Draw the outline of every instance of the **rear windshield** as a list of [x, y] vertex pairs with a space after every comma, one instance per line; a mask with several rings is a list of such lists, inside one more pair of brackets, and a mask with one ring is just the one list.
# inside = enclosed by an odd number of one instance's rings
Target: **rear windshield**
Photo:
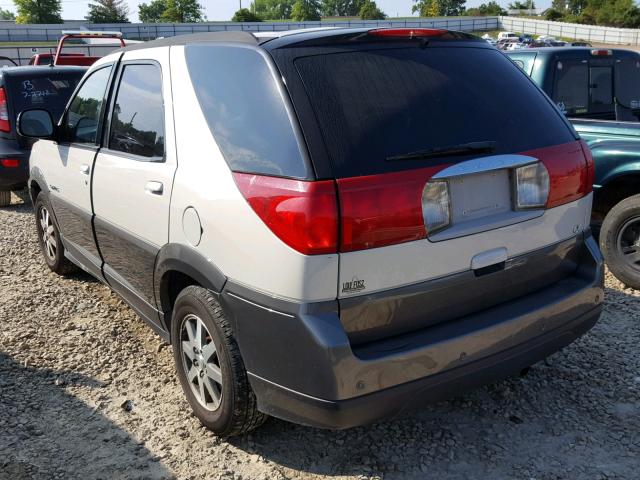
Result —
[[82, 72], [69, 72], [64, 75], [41, 76], [29, 78], [11, 78], [12, 85], [9, 95], [11, 96], [15, 115], [24, 110], [32, 108], [42, 108], [48, 110], [56, 120], [60, 117], [70, 97], [83, 74]]
[[[444, 161], [438, 158], [398, 160], [403, 154], [436, 148], [444, 148], [475, 142], [491, 142], [494, 148], [493, 154], [513, 153], [573, 141], [573, 133], [558, 113], [524, 74], [498, 50], [463, 47], [439, 47], [417, 48], [408, 47], [316, 55], [295, 59], [295, 65], [304, 84], [318, 121], [337, 177], [358, 176], [420, 167]], [[464, 160], [463, 155], [445, 159], [451, 162]]]

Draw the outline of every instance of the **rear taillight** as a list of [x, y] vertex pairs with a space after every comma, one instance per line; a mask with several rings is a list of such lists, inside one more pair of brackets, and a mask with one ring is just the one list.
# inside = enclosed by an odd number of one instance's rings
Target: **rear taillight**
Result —
[[591, 168], [582, 147], [581, 143], [576, 141], [569, 143], [521, 153], [539, 159], [547, 169], [550, 183], [549, 194], [545, 208], [551, 208], [577, 200], [585, 196], [592, 191], [592, 179]]
[[595, 50], [591, 50], [591, 55], [594, 56], [610, 56], [613, 54], [612, 50], [608, 49], [593, 49]]
[[3, 158], [5, 159], [0, 159], [0, 165], [1, 165], [6, 168], [17, 168], [19, 165], [19, 160], [17, 159]]
[[590, 148], [584, 140], [580, 140], [580, 142], [583, 152], [587, 166], [587, 180], [586, 178], [588, 188], [587, 193], [592, 191], [595, 178], [595, 164]]
[[[452, 224], [450, 188], [446, 180], [431, 178], [449, 165], [444, 164], [433, 167], [375, 175], [318, 181], [306, 181], [241, 173], [233, 173], [236, 185], [253, 210], [278, 238], [295, 250], [306, 255], [356, 251], [420, 240]], [[593, 180], [593, 162], [583, 141], [523, 152], [523, 154], [540, 160], [514, 169], [514, 202], [517, 209], [551, 208], [577, 200], [591, 192]]]
[[439, 37], [449, 32], [443, 29], [415, 28], [416, 29], [408, 28], [389, 28], [387, 29], [376, 29], [368, 31], [369, 35], [381, 37], [395, 37], [414, 38], [435, 37]]
[[338, 208], [334, 181], [306, 181], [241, 173], [233, 173], [234, 179], [241, 193], [256, 213], [277, 237], [292, 248], [305, 255], [337, 253], [338, 237]]
[[0, 131], [9, 133], [11, 130], [11, 126], [10, 126], [8, 109], [6, 93], [4, 87], [0, 87]]
[[426, 183], [439, 171], [448, 165], [376, 175], [339, 179], [337, 180], [340, 202], [341, 228], [340, 251], [346, 252], [378, 247], [423, 239], [427, 236], [422, 204], [423, 192]]

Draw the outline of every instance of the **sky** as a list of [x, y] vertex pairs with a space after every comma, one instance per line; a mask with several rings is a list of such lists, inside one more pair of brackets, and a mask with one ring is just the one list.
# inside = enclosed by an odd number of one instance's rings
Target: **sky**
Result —
[[[242, 1], [243, 7], [248, 7], [251, 0], [200, 0], [208, 20], [230, 20], [234, 13], [239, 7], [239, 2]], [[389, 16], [412, 16], [411, 7], [413, 4], [412, 0], [375, 0], [379, 7]], [[83, 19], [87, 12], [87, 6], [90, 0], [61, 0], [63, 8], [62, 15], [64, 19]], [[126, 0], [129, 6], [130, 12], [129, 18], [133, 22], [137, 21], [138, 4], [148, 0]], [[10, 0], [0, 0], [0, 7], [16, 12], [13, 4]], [[538, 8], [546, 8], [550, 6], [551, 0], [537, 0], [535, 3]], [[489, 0], [467, 0], [466, 7], [474, 7]], [[501, 5], [506, 8], [510, 0], [497, 0]]]

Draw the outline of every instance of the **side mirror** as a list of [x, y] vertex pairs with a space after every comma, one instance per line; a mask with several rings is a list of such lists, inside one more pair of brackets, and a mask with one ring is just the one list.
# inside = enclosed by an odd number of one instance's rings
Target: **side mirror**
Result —
[[18, 115], [17, 122], [17, 130], [20, 135], [33, 138], [50, 138], [53, 136], [55, 128], [50, 112], [43, 109], [32, 109], [23, 111]]

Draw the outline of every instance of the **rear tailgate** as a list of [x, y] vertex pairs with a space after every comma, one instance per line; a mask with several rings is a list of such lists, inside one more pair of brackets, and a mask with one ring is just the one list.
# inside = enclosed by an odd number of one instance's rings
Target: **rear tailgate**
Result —
[[[339, 292], [342, 322], [353, 343], [362, 343], [410, 331], [500, 303], [552, 284], [576, 269], [576, 235], [588, 227], [591, 200], [587, 164], [581, 145], [566, 121], [517, 67], [494, 49], [480, 47], [417, 42], [413, 45], [369, 46], [365, 49], [300, 56], [293, 61], [306, 91], [327, 150], [331, 170], [336, 180], [341, 215]], [[541, 162], [551, 188], [543, 204], [532, 208], [516, 208], [515, 169]], [[425, 224], [430, 195], [424, 187], [432, 180], [447, 183], [449, 224], [432, 232]], [[525, 261], [517, 260], [528, 252], [545, 252]], [[414, 294], [421, 289], [430, 291], [417, 302]]]

